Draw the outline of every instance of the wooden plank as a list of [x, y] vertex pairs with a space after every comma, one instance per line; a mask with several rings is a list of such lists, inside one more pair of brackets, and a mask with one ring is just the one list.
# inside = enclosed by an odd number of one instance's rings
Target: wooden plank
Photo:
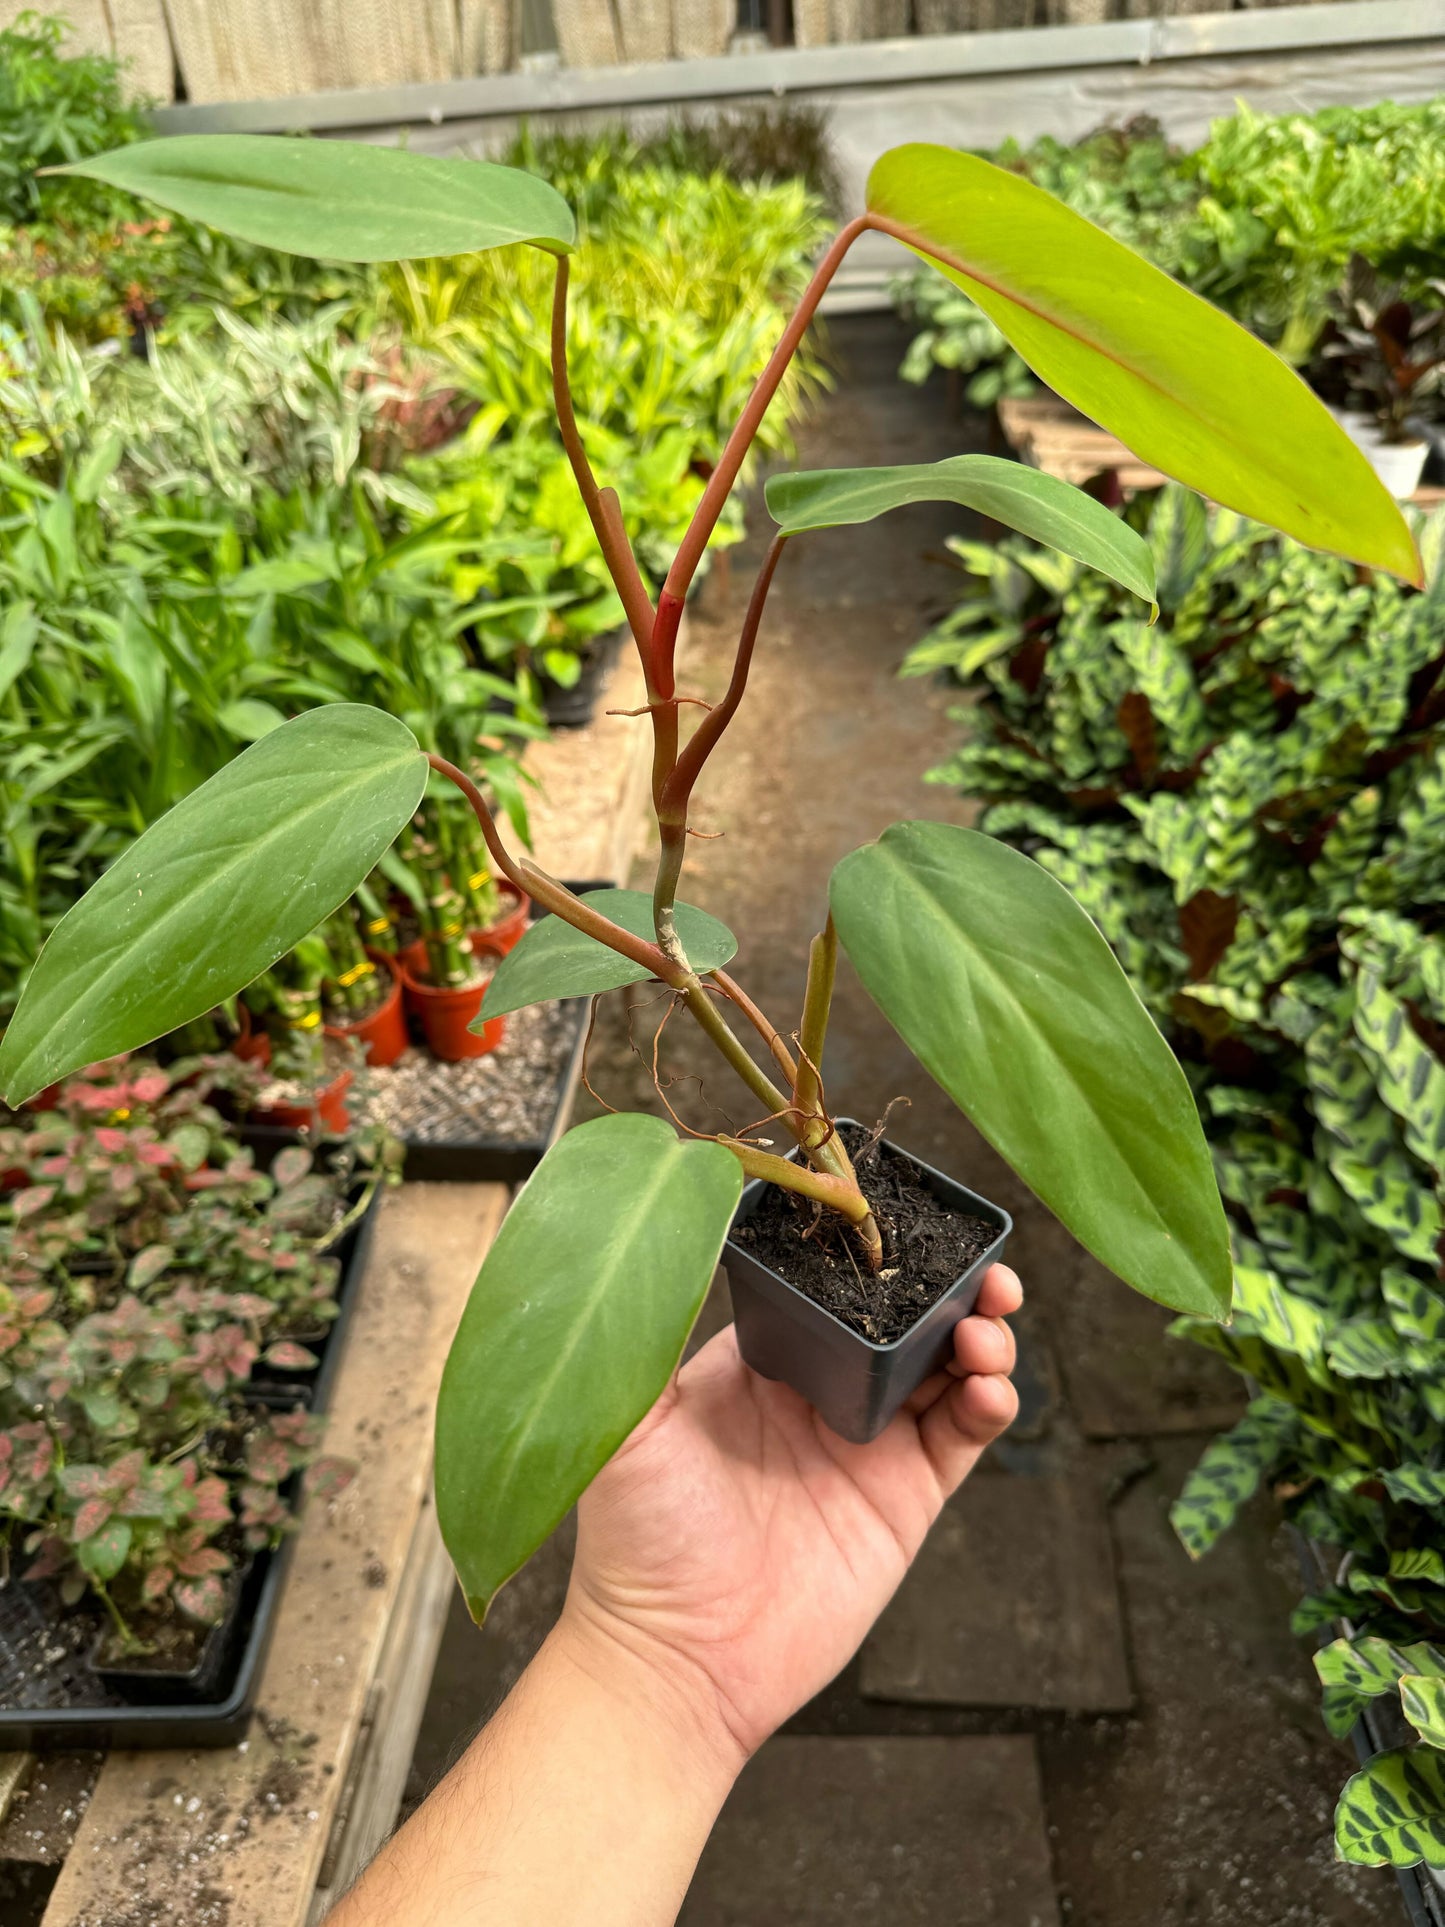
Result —
[[44, 1927], [111, 1927], [124, 1918], [156, 1927], [201, 1927], [227, 1919], [236, 1927], [303, 1927], [406, 1577], [407, 1559], [428, 1500], [434, 1403], [445, 1353], [479, 1265], [500, 1221], [508, 1195], [500, 1185], [407, 1184], [385, 1197], [334, 1388], [327, 1449], [357, 1463], [357, 1477], [341, 1495], [308, 1511], [296, 1546], [249, 1738], [237, 1747], [193, 1752], [114, 1754], [109, 1758], [44, 1916]]
[[458, 27], [458, 74], [462, 76], [487, 75], [506, 71], [515, 64], [517, 53], [517, 15], [511, 0], [460, 0]]
[[[126, 94], [168, 104], [174, 98], [174, 63], [161, 0], [67, 0], [65, 5], [52, 10], [62, 13], [72, 30], [64, 45], [69, 53], [100, 53], [122, 61]], [[9, 28], [23, 12], [35, 11], [31, 0], [0, 0], [0, 28]]]
[[310, 0], [302, 7], [293, 0], [226, 0], [222, 7], [209, 0], [166, 0], [173, 44], [192, 102], [218, 102], [267, 96], [288, 97], [331, 88], [361, 88], [451, 80], [458, 72], [457, 18], [451, 0]]
[[682, 59], [719, 57], [726, 54], [737, 22], [737, 10], [733, 0], [671, 0], [673, 54]]
[[109, 19], [114, 54], [123, 64], [127, 91], [151, 101], [167, 103], [174, 99], [175, 63], [162, 0], [104, 0]]
[[616, 0], [615, 15], [621, 55], [629, 63], [659, 61], [671, 58], [674, 52], [672, 29], [672, 0]]
[[566, 68], [608, 67], [623, 63], [623, 53], [611, 7], [606, 0], [553, 0], [553, 19], [561, 61]]
[[309, 1916], [312, 1927], [318, 1927], [334, 1904], [355, 1881], [395, 1826], [456, 1582], [431, 1503], [423, 1508], [406, 1562], [403, 1596], [397, 1602], [372, 1694], [367, 1729], [358, 1747]]
[[[647, 717], [608, 716], [605, 710], [636, 709], [646, 702], [646, 693], [635, 649], [628, 637], [620, 660], [604, 684], [594, 721], [580, 729], [557, 731], [549, 740], [529, 746], [524, 765], [542, 787], [528, 803], [536, 861], [553, 875], [580, 879], [611, 878], [624, 882], [646, 829], [651, 767], [651, 727]], [[680, 660], [686, 648], [686, 623], [678, 645]]]

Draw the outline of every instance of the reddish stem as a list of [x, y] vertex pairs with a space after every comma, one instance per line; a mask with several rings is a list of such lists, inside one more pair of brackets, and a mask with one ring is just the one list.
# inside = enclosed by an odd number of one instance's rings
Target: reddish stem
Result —
[[681, 989], [694, 981], [689, 973], [681, 970], [656, 945], [634, 935], [577, 898], [568, 888], [533, 864], [515, 862], [502, 841], [493, 814], [477, 785], [465, 772], [437, 754], [428, 754], [427, 759], [432, 768], [449, 779], [464, 795], [474, 811], [488, 849], [500, 869], [521, 890], [574, 927], [625, 956], [674, 988]]
[[[662, 598], [681, 604], [768, 407], [816, 311], [818, 304], [852, 243], [873, 221], [866, 213], [844, 225], [824, 255], [728, 439], [668, 573]], [[655, 630], [660, 666], [665, 648], [670, 666], [670, 646], [663, 635]]]

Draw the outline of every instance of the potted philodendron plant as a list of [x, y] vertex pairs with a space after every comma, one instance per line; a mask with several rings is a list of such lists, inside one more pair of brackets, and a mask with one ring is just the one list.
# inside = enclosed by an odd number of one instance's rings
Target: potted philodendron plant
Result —
[[[1126, 523], [1084, 494], [1023, 466], [975, 455], [928, 466], [776, 475], [765, 494], [777, 527], [749, 600], [728, 692], [686, 732], [674, 653], [688, 588], [773, 395], [849, 245], [867, 229], [894, 236], [965, 290], [1050, 386], [1183, 483], [1312, 545], [1419, 580], [1411, 533], [1361, 453], [1291, 369], [1235, 324], [1034, 186], [967, 154], [920, 144], [889, 151], [871, 172], [866, 207], [831, 243], [732, 432], [659, 591], [644, 582], [615, 495], [594, 478], [574, 419], [565, 360], [572, 213], [544, 181], [498, 166], [337, 142], [218, 136], [158, 140], [79, 164], [78, 169], [252, 241], [308, 255], [375, 261], [532, 244], [555, 257], [552, 370], [559, 429], [645, 672], [660, 856], [654, 890], [574, 893], [505, 846], [479, 785], [378, 708], [340, 704], [307, 711], [254, 744], [144, 833], [58, 925], [36, 964], [0, 1050], [0, 1087], [18, 1104], [75, 1066], [136, 1046], [205, 1012], [284, 954], [366, 877], [434, 784], [453, 784], [471, 804], [498, 869], [548, 914], [497, 965], [478, 1022], [533, 1003], [657, 980], [746, 1085], [765, 1125], [705, 1136], [645, 1115], [607, 1115], [562, 1137], [521, 1193], [488, 1256], [456, 1336], [438, 1403], [436, 1480], [440, 1521], [474, 1615], [525, 1561], [667, 1384], [737, 1216], [743, 1356], [793, 1378], [847, 1434], [867, 1438], [937, 1359], [1007, 1218], [871, 1133], [842, 1129], [824, 1094], [824, 1045], [838, 948], [919, 1060], [1064, 1224], [1121, 1279], [1159, 1302], [1196, 1315], [1227, 1316], [1232, 1280], [1224, 1216], [1185, 1078], [1090, 919], [1044, 869], [990, 838], [948, 824], [905, 822], [843, 860], [823, 890], [796, 1021], [772, 1022], [727, 969], [738, 946], [725, 925], [677, 900], [693, 789], [743, 698], [770, 583], [788, 546], [811, 530], [856, 523], [923, 498], [961, 502], [1106, 572], [1138, 595], [1142, 622], [1154, 597], [1150, 552]], [[819, 1252], [832, 1276], [857, 1280], [877, 1338], [809, 1300]], [[920, 1283], [914, 1245], [942, 1253]]]

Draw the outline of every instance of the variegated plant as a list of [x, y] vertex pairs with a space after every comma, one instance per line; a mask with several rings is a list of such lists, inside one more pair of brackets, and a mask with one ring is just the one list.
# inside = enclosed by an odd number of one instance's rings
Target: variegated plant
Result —
[[1037, 857], [1087, 905], [1183, 1058], [1203, 1114], [1231, 1218], [1236, 1316], [1228, 1328], [1186, 1318], [1179, 1327], [1252, 1379], [1256, 1394], [1243, 1420], [1208, 1449], [1173, 1512], [1189, 1552], [1203, 1554], [1262, 1483], [1272, 1484], [1297, 1527], [1334, 1560], [1336, 1580], [1295, 1615], [1298, 1630], [1349, 1629], [1318, 1655], [1329, 1730], [1348, 1733], [1367, 1698], [1388, 1693], [1404, 1712], [1411, 1743], [1378, 1756], [1348, 1783], [1337, 1811], [1341, 1856], [1370, 1864], [1445, 1864], [1445, 1299], [1440, 1255], [1445, 1187], [1445, 593], [1440, 517], [1420, 529], [1430, 585], [1421, 595], [1293, 546], [1171, 487], [1130, 510], [1152, 541], [1163, 617], [1151, 630], [1102, 579], [1021, 542], [954, 545], [976, 588], [911, 657], [913, 670], [949, 665], [981, 691], [966, 746], [936, 778], [992, 800], [982, 825]]

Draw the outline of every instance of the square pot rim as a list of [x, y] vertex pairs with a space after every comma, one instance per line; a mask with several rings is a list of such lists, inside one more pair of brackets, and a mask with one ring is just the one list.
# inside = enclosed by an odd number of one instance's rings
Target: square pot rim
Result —
[[[937, 1307], [942, 1304], [961, 1281], [986, 1267], [1014, 1229], [1010, 1212], [957, 1179], [953, 1179], [886, 1136], [879, 1142], [932, 1178], [961, 1191], [1002, 1222], [996, 1236], [983, 1253], [961, 1272], [898, 1338], [883, 1344], [869, 1340], [740, 1244], [735, 1248], [731, 1224], [723, 1251], [733, 1248], [784, 1288], [793, 1302], [785, 1308], [800, 1323], [814, 1324], [817, 1319], [825, 1321], [820, 1335], [836, 1345], [841, 1340], [881, 1360], [902, 1351]], [[744, 1204], [757, 1197], [772, 1180], [756, 1177], [744, 1186], [732, 1223], [736, 1223]], [[861, 1126], [858, 1120], [840, 1115], [833, 1120], [837, 1126]], [[786, 1155], [793, 1161], [801, 1154], [796, 1146]]]

